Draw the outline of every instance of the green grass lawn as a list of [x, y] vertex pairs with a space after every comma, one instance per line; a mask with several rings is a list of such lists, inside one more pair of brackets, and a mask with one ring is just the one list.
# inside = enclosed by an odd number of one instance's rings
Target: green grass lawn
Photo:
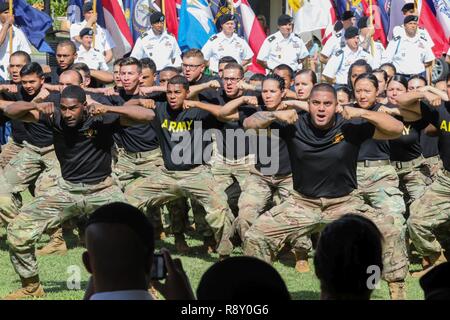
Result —
[[[82, 265], [81, 256], [84, 249], [76, 246], [76, 241], [73, 237], [68, 239], [69, 251], [66, 256], [53, 256], [39, 257], [40, 276], [47, 294], [45, 299], [54, 300], [63, 300], [81, 299], [88, 279], [88, 274]], [[279, 272], [285, 281], [293, 299], [308, 300], [319, 298], [319, 283], [313, 272], [302, 274], [297, 273], [293, 268], [294, 262], [289, 260], [284, 262], [275, 262], [274, 266]], [[210, 255], [199, 253], [202, 242], [190, 237], [188, 241], [194, 252], [187, 256], [173, 255], [180, 258], [195, 291], [197, 287], [201, 276], [218, 258], [217, 254]], [[0, 298], [20, 286], [20, 282], [11, 265], [4, 238], [0, 243], [0, 268], [1, 272], [0, 279]], [[423, 294], [417, 279], [407, 277], [407, 299], [423, 299]], [[67, 282], [71, 275], [70, 271], [73, 266], [78, 266], [81, 271], [81, 290], [68, 290]], [[386, 283], [382, 281], [380, 289], [374, 290], [373, 299], [389, 299], [388, 291]], [[165, 247], [174, 252], [173, 237], [168, 237], [167, 240], [157, 242], [157, 248]], [[234, 250], [234, 255], [241, 255], [242, 251], [238, 248]], [[39, 246], [43, 245], [48, 238], [44, 236]], [[412, 265], [411, 269], [417, 270], [419, 265]], [[4, 234], [4, 230], [0, 230], [0, 234]]]

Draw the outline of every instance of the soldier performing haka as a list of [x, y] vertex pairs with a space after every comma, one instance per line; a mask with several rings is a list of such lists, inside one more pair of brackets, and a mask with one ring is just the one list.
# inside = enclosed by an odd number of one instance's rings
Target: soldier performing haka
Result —
[[18, 299], [32, 296], [36, 298], [45, 294], [40, 283], [34, 245], [47, 229], [55, 228], [69, 219], [93, 212], [97, 208], [107, 203], [118, 201], [124, 202], [125, 198], [119, 187], [115, 185], [111, 175], [111, 150], [113, 143], [113, 134], [123, 126], [150, 122], [154, 116], [154, 111], [135, 106], [119, 107], [91, 106], [87, 107], [85, 91], [77, 86], [68, 86], [62, 91], [60, 105], [52, 103], [39, 104], [22, 101], [11, 104], [6, 108], [5, 113], [9, 118], [42, 124], [53, 131], [55, 151], [60, 163], [62, 178], [58, 180], [57, 190], [51, 194], [41, 196], [22, 208], [21, 212], [8, 226], [8, 238], [12, 263], [22, 282], [22, 288], [6, 297], [8, 299]]
[[297, 239], [305, 235], [320, 231], [328, 223], [348, 213], [357, 213], [374, 221], [384, 236], [384, 278], [388, 281], [391, 299], [405, 299], [404, 280], [408, 270], [408, 263], [404, 241], [401, 236], [402, 231], [394, 222], [392, 218], [367, 206], [358, 196], [356, 174], [356, 165], [360, 146], [365, 140], [374, 138], [382, 140], [398, 138], [403, 129], [402, 123], [386, 114], [352, 107], [344, 107], [342, 114], [336, 114], [337, 100], [336, 93], [332, 86], [327, 84], [318, 84], [312, 90], [309, 102], [309, 113], [292, 110], [258, 112], [243, 121], [247, 129], [264, 129], [276, 122], [281, 136], [287, 144], [292, 166], [294, 190], [286, 201], [261, 215], [247, 232], [244, 244], [244, 254], [259, 257], [269, 262], [285, 243], [290, 242], [295, 248]]

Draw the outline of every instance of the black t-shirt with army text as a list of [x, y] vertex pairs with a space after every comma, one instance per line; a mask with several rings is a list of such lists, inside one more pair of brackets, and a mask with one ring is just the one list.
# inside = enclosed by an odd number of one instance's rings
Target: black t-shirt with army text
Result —
[[425, 120], [421, 119], [421, 120], [413, 122], [407, 122], [403, 121], [404, 127], [402, 134], [398, 139], [389, 140], [390, 148], [390, 159], [393, 161], [410, 161], [416, 159], [422, 155], [422, 151], [420, 141], [421, 136], [421, 132], [427, 125]]
[[55, 152], [61, 167], [62, 178], [67, 181], [74, 183], [99, 183], [111, 175], [111, 149], [113, 145], [113, 133], [117, 131], [120, 127], [120, 119], [118, 115], [112, 114], [108, 114], [94, 117], [86, 115], [84, 120], [75, 127], [68, 127], [62, 118], [61, 111], [57, 108], [51, 118], [42, 114], [38, 122], [53, 131]]
[[375, 126], [366, 121], [359, 119], [349, 121], [336, 114], [335, 126], [327, 130], [320, 130], [312, 124], [309, 112], [300, 112], [298, 121], [293, 125], [282, 127], [280, 132], [288, 147], [292, 168], [294, 188], [297, 192], [307, 196], [316, 198], [320, 197], [333, 198], [345, 196], [357, 189], [356, 166], [359, 151], [362, 143], [367, 140], [372, 138], [375, 131]]

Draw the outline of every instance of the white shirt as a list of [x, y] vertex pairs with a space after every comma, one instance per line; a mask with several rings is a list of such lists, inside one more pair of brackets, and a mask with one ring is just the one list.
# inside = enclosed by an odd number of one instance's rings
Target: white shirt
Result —
[[152, 296], [147, 292], [149, 291], [141, 290], [124, 290], [120, 291], [102, 292], [93, 294], [90, 298], [90, 300], [153, 300]]
[[103, 53], [102, 52], [95, 48], [91, 48], [88, 50], [82, 45], [81, 45], [77, 52], [77, 57], [75, 61], [75, 63], [81, 62], [86, 64], [87, 66], [88, 64], [89, 69], [98, 70], [108, 71], [109, 69], [107, 64]]
[[159, 71], [167, 66], [181, 67], [181, 51], [175, 38], [175, 37], [169, 34], [165, 31], [159, 35], [155, 35], [151, 28], [149, 31], [142, 34], [140, 38], [137, 39], [130, 56], [139, 59], [146, 57], [151, 58], [155, 63], [158, 71]]
[[[13, 25], [13, 41], [12, 52], [10, 52], [9, 47], [9, 33], [8, 31], [4, 41], [0, 46], [0, 59], [1, 63], [0, 68], [0, 75], [3, 79], [8, 80], [10, 79], [8, 70], [9, 62], [9, 58], [11, 54], [17, 51], [24, 51], [31, 54], [31, 45], [25, 35], [20, 29]], [[0, 29], [2, 26], [0, 23]]]
[[[97, 24], [96, 26], [95, 41], [95, 48], [99, 50], [102, 53], [115, 47], [115, 44], [108, 30], [104, 29]], [[71, 40], [75, 43], [78, 50], [81, 44], [77, 42], [74, 38], [79, 35], [80, 31], [86, 26], [87, 22], [85, 19], [81, 22], [72, 24], [70, 28], [70, 36]]]
[[[380, 41], [374, 41], [374, 46], [373, 50], [374, 52], [372, 54], [372, 47], [369, 41], [368, 50], [372, 58], [372, 65], [371, 65], [373, 69], [379, 68], [382, 63], [383, 60], [385, 55], [385, 49], [383, 45]], [[360, 38], [360, 43], [365, 40], [364, 39], [361, 35]]]
[[335, 78], [336, 80], [336, 84], [347, 84], [348, 80], [348, 72], [351, 65], [356, 61], [360, 59], [366, 60], [368, 64], [373, 65], [373, 60], [369, 53], [364, 50], [359, 46], [356, 52], [353, 51], [346, 45], [343, 49], [336, 52], [329, 60], [322, 74], [332, 79]]
[[280, 31], [278, 31], [264, 40], [257, 57], [258, 60], [266, 61], [269, 68], [273, 69], [281, 64], [287, 64], [295, 71], [302, 69], [302, 64], [298, 61], [310, 55], [302, 39], [297, 34], [291, 33], [288, 38], [284, 38]]
[[325, 44], [322, 49], [320, 53], [325, 56], [329, 58], [333, 55], [339, 50], [345, 47], [345, 41], [344, 34], [345, 30], [342, 29], [342, 30], [336, 33], [333, 33], [332, 35]]
[[398, 36], [390, 41], [385, 54], [384, 62], [389, 62], [393, 63], [397, 70], [397, 73], [409, 75], [419, 74], [425, 71], [425, 67], [424, 64], [433, 61], [435, 57], [430, 47], [424, 37], [421, 36], [417, 33], [415, 37], [412, 38], [407, 36]]
[[230, 56], [236, 59], [237, 63], [242, 64], [243, 60], [251, 59], [254, 55], [250, 47], [246, 41], [240, 37], [235, 33], [231, 37], [227, 37], [222, 31], [209, 39], [205, 44], [202, 49], [204, 56], [205, 60], [209, 61], [209, 66], [210, 70], [214, 72], [218, 72], [218, 65], [219, 59], [225, 56]]
[[[435, 45], [432, 39], [427, 30], [421, 27], [418, 27], [417, 31], [419, 34], [419, 36], [422, 36], [426, 40], [428, 45], [432, 48]], [[397, 37], [398, 36], [406, 36], [406, 32], [404, 28], [404, 25], [403, 24], [395, 27], [394, 26], [393, 34], [393, 38]]]

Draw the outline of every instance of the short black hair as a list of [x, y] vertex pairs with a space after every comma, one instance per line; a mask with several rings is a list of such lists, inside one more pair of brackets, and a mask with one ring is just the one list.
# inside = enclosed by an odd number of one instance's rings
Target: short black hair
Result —
[[86, 101], [86, 94], [84, 90], [79, 86], [75, 85], [70, 85], [66, 87], [65, 87], [61, 93], [61, 99], [65, 98], [70, 99], [75, 99], [81, 103], [84, 104]]
[[339, 85], [335, 87], [336, 93], [343, 91], [348, 97], [350, 102], [353, 98], [353, 93], [350, 88], [346, 85]]
[[381, 64], [379, 68], [382, 69], [384, 67], [388, 67], [394, 70], [394, 74], [397, 73], [397, 70], [394, 64], [387, 62], [389, 63], [385, 63]]
[[126, 57], [128, 58], [123, 58], [120, 63], [120, 67], [124, 66], [135, 65], [138, 67], [138, 72], [141, 72], [142, 70], [142, 66], [141, 62], [137, 59], [133, 57]]
[[364, 74], [360, 74], [355, 80], [355, 87], [357, 83], [358, 82], [364, 79], [369, 81], [373, 84], [377, 91], [378, 91], [379, 85], [378, 80], [375, 75], [374, 75], [371, 73], [362, 73]]
[[273, 73], [274, 72], [278, 70], [283, 70], [288, 71], [291, 79], [293, 79], [294, 75], [294, 71], [293, 70], [289, 65], [285, 64], [281, 64], [279, 65], [273, 69]]
[[[126, 203], [118, 202], [113, 203], [107, 204], [97, 209], [89, 216], [86, 228], [90, 225], [98, 223], [120, 224], [129, 227], [138, 237], [141, 241], [143, 246], [150, 255], [154, 252], [154, 228], [152, 224], [149, 220], [140, 210], [133, 206]], [[65, 90], [71, 87], [70, 86], [65, 89]]]
[[177, 84], [182, 85], [185, 90], [188, 90], [189, 88], [189, 83], [187, 79], [183, 76], [181, 75], [177, 75], [168, 80], [168, 84], [176, 85]]
[[401, 84], [407, 89], [408, 87], [408, 82], [407, 78], [402, 75], [396, 74], [388, 81], [387, 86], [393, 81], [399, 82]]
[[63, 71], [60, 76], [61, 78], [61, 75], [69, 72], [74, 72], [76, 74], [77, 78], [78, 84], [82, 84], [83, 82], [83, 78], [81, 74], [78, 70], [72, 69], [68, 69], [64, 71]]
[[237, 60], [230, 56], [223, 56], [223, 57], [219, 59], [218, 64], [227, 63], [237, 63]]
[[294, 76], [294, 80], [298, 75], [308, 74], [310, 77], [313, 84], [313, 85], [317, 83], [317, 76], [315, 72], [313, 70], [309, 69], [301, 69], [296, 72]]
[[22, 51], [18, 50], [20, 51], [15, 51], [10, 57], [11, 60], [11, 57], [23, 57], [25, 60], [27, 64], [31, 62], [31, 58], [30, 56], [27, 52], [23, 51]]
[[380, 68], [378, 68], [372, 71], [373, 74], [377, 73], [381, 73], [382, 74], [385, 81], [386, 83], [388, 80], [388, 75], [386, 71]]
[[90, 76], [90, 69], [86, 64], [82, 62], [77, 62], [79, 63], [74, 63], [70, 68], [70, 70], [81, 71], [83, 71], [86, 75]]
[[230, 62], [224, 68], [224, 70], [228, 70], [232, 69], [235, 70], [239, 70], [240, 72], [241, 77], [245, 76], [244, 75], [244, 71], [243, 67], [239, 64], [238, 63]]
[[77, 52], [76, 45], [70, 40], [63, 40], [58, 43], [57, 48], [62, 47], [69, 47], [71, 48], [73, 53], [75, 53]]
[[157, 68], [155, 62], [150, 58], [146, 57], [141, 59], [140, 60], [142, 67], [142, 69], [147, 68], [151, 70], [155, 75], [157, 71]]
[[427, 80], [421, 75], [417, 74], [412, 76], [408, 79], [408, 83], [412, 80], [417, 79], [422, 80], [425, 84], [426, 86], [427, 82]]
[[36, 74], [37, 74], [38, 77], [43, 77], [44, 73], [43, 74], [43, 70], [39, 63], [35, 62], [30, 62], [23, 66], [21, 70], [20, 71], [20, 76], [22, 77], [27, 75]]
[[272, 80], [278, 82], [279, 89], [283, 90], [281, 91], [285, 90], [285, 80], [281, 77], [275, 74], [270, 74], [266, 76], [265, 76], [262, 82], [263, 85], [265, 81]]
[[310, 94], [310, 98], [316, 91], [323, 91], [328, 92], [333, 94], [335, 100], [337, 101], [337, 94], [335, 89], [331, 84], [325, 83], [317, 83], [319, 84], [315, 84], [312, 89]]
[[116, 59], [113, 63], [113, 67], [117, 65], [120, 65], [121, 61], [122, 63], [123, 58], [118, 58], [120, 59]]
[[160, 74], [162, 72], [173, 72], [179, 74], [180, 74], [180, 73], [179, 69], [173, 66], [167, 66], [160, 70]]
[[265, 77], [265, 75], [260, 73], [256, 73], [252, 75], [249, 79], [249, 81], [263, 81]]

